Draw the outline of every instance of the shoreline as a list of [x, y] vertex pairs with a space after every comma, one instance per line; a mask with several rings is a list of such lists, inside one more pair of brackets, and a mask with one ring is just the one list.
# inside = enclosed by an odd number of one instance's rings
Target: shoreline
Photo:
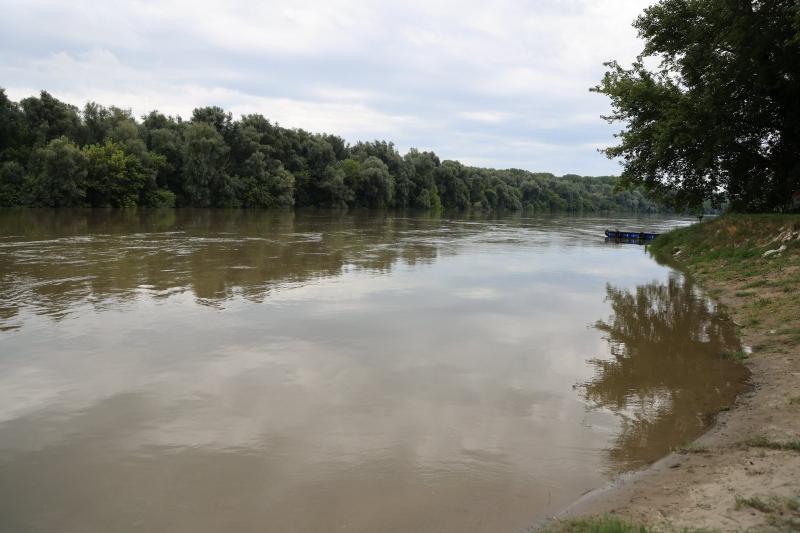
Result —
[[[708, 430], [684, 449], [674, 451], [644, 469], [624, 474], [609, 484], [589, 492], [552, 517], [532, 525], [529, 530], [571, 531], [575, 520], [601, 516], [618, 518], [631, 526], [642, 524], [654, 531], [714, 530], [727, 531], [791, 531], [800, 529], [800, 399], [800, 315], [795, 308], [800, 278], [800, 216], [771, 219], [769, 240], [752, 227], [763, 225], [757, 217], [724, 217], [677, 231], [653, 253], [654, 258], [696, 279], [710, 297], [723, 306], [738, 327], [742, 346], [753, 348], [741, 356], [750, 371], [750, 390], [742, 393], [729, 410], [718, 413]], [[732, 250], [729, 258], [723, 253], [714, 254], [712, 239], [722, 233], [748, 237], [748, 243], [726, 243]], [[764, 253], [787, 245], [783, 252]], [[743, 254], [744, 246], [752, 247], [753, 253]]]

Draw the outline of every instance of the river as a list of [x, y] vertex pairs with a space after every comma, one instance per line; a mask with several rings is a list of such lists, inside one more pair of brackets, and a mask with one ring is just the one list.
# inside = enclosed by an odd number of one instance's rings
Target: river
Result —
[[236, 532], [483, 532], [516, 531], [556, 511], [622, 472], [641, 468], [700, 435], [745, 386], [747, 371], [730, 355], [741, 350], [732, 321], [689, 280], [651, 259], [643, 246], [604, 243], [604, 228], [662, 231], [692, 222], [685, 217], [583, 216], [455, 217], [401, 214], [201, 210], [125, 211], [0, 210], [0, 531], [106, 532], [111, 531]]

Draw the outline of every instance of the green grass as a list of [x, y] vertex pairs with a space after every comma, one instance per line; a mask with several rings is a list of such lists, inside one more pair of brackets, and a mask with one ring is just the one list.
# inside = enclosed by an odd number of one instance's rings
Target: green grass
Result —
[[[800, 300], [796, 296], [800, 289], [800, 239], [782, 240], [790, 232], [800, 231], [800, 215], [726, 215], [711, 220], [668, 232], [659, 237], [647, 248], [658, 261], [680, 269], [695, 277], [708, 289], [707, 293], [740, 298], [732, 301], [736, 321], [743, 326], [743, 333], [756, 332], [767, 334], [774, 329], [783, 337], [766, 347], [775, 352], [785, 353], [787, 348], [800, 345]], [[773, 250], [785, 244], [785, 252], [763, 257], [764, 251]]]
[[541, 532], [546, 533], [654, 533], [657, 531], [668, 531], [678, 533], [712, 533], [714, 530], [687, 528], [660, 528], [656, 529], [618, 517], [607, 515], [594, 517], [561, 521], [551, 525]]
[[[708, 269], [716, 263], [725, 263], [727, 272], [722, 273], [723, 277], [728, 273], [742, 273], [751, 276], [788, 265], [788, 257], [800, 249], [800, 242], [794, 240], [787, 243], [787, 250], [778, 256], [763, 257], [764, 252], [778, 247], [779, 243], [769, 241], [780, 233], [782, 228], [800, 229], [800, 215], [727, 215], [687, 227], [671, 231], [658, 237], [649, 247], [654, 256], [666, 262], [676, 261], [696, 266], [707, 272], [717, 273], [715, 268]], [[764, 287], [768, 281], [752, 279], [746, 288]], [[672, 255], [678, 250], [682, 252], [676, 259]]]

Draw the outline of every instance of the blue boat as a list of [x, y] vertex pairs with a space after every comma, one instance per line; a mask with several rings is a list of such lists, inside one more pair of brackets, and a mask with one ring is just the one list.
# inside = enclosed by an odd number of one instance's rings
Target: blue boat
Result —
[[616, 230], [605, 230], [606, 239], [610, 241], [633, 242], [639, 243], [653, 241], [659, 234], [656, 233], [642, 232], [618, 231]]

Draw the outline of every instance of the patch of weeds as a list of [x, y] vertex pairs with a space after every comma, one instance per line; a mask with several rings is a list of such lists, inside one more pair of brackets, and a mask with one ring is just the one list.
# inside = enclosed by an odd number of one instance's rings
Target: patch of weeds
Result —
[[790, 397], [788, 403], [791, 405], [800, 405], [800, 396]]
[[793, 334], [789, 337], [788, 341], [791, 343], [796, 344], [800, 344], [800, 334]]
[[[542, 530], [542, 533], [653, 533], [663, 529], [652, 529], [645, 525], [614, 516], [605, 515], [601, 516], [561, 521], [560, 521], [549, 526]], [[716, 530], [688, 528], [676, 529], [671, 528], [668, 530], [683, 533], [714, 533]]]
[[800, 499], [772, 496], [765, 498], [757, 497], [745, 498], [740, 496], [736, 496], [736, 509], [750, 508], [761, 512], [767, 514], [767, 523], [771, 526], [792, 531], [796, 531], [800, 526]]
[[722, 293], [722, 290], [717, 288], [707, 288], [706, 293], [713, 298], [717, 298], [721, 297]]
[[577, 533], [650, 533], [652, 530], [641, 524], [635, 524], [626, 520], [617, 517], [607, 516], [601, 516], [564, 521], [553, 525], [543, 530], [546, 533], [564, 533], [568, 532]]
[[752, 291], [739, 291], [735, 292], [735, 297], [746, 297], [753, 296], [755, 293]]
[[723, 358], [728, 359], [733, 359], [739, 361], [743, 361], [749, 358], [749, 354], [743, 350], [732, 352], [727, 352], [723, 354]]
[[677, 450], [681, 453], [688, 454], [703, 454], [710, 453], [710, 449], [708, 447], [694, 444], [691, 444]]
[[777, 516], [773, 514], [768, 517], [768, 523], [772, 526], [783, 530], [790, 531], [800, 531], [800, 519], [793, 518], [791, 517]]
[[735, 496], [736, 506], [736, 511], [746, 507], [752, 508], [764, 513], [769, 513], [776, 512], [781, 507], [780, 502], [776, 497], [771, 497], [767, 499], [763, 499], [758, 497], [745, 498], [740, 496]]
[[742, 441], [743, 445], [751, 447], [772, 449], [777, 450], [783, 450], [800, 451], [800, 440], [778, 441], [771, 440], [765, 436], [758, 436]]
[[753, 303], [752, 305], [757, 308], [761, 309], [767, 306], [771, 303], [771, 300], [767, 298], [757, 298]]
[[751, 289], [758, 288], [766, 286], [769, 282], [765, 279], [761, 279], [747, 284], [744, 287], [747, 289]]

